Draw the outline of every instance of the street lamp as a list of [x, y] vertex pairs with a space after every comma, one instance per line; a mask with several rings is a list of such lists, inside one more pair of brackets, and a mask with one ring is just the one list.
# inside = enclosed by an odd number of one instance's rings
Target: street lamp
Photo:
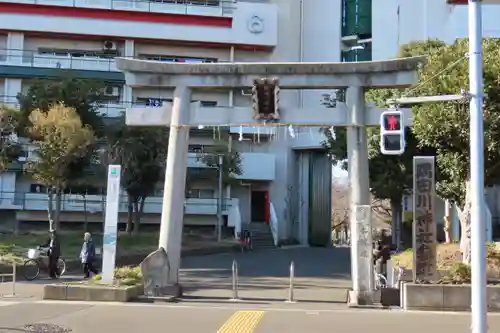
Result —
[[223, 198], [223, 185], [222, 181], [223, 173], [222, 166], [223, 168], [223, 157], [222, 155], [218, 155], [218, 190], [219, 196], [218, 200], [217, 215], [218, 220], [217, 223], [217, 238], [218, 242], [221, 242], [222, 238], [222, 234], [223, 214], [223, 208], [222, 204]]

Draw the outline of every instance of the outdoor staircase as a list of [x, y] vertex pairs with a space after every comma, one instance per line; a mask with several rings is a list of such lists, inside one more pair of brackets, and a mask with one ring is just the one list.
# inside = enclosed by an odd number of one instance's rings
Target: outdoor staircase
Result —
[[274, 241], [271, 230], [268, 224], [259, 222], [253, 222], [247, 225], [248, 229], [251, 233], [252, 237], [253, 250], [254, 249], [275, 248]]

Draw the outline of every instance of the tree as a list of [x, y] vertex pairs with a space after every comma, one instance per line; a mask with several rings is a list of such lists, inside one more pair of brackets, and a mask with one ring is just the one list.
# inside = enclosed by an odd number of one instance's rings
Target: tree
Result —
[[219, 156], [222, 156], [222, 171], [223, 183], [227, 185], [233, 182], [235, 176], [242, 174], [242, 161], [240, 153], [230, 149], [230, 137], [228, 133], [223, 133], [219, 132], [214, 145], [204, 147], [204, 150], [198, 154], [197, 159], [209, 167], [218, 168], [219, 162]]
[[[403, 155], [399, 156], [390, 156], [382, 155], [380, 151], [380, 138], [379, 129], [369, 128], [367, 134], [368, 138], [369, 160], [370, 190], [375, 199], [382, 200], [388, 199], [390, 203], [392, 223], [393, 227], [397, 223], [397, 219], [401, 214], [403, 195], [407, 194], [412, 186], [412, 166], [413, 156], [421, 153], [418, 148], [415, 138], [408, 129], [406, 139], [406, 149]], [[346, 170], [348, 169], [347, 160], [347, 145], [346, 130], [343, 128], [335, 130], [335, 136], [332, 135], [332, 131], [328, 130], [323, 130], [327, 138], [324, 144], [333, 159], [335, 164], [339, 165]]]
[[[412, 180], [413, 157], [421, 155], [432, 156], [436, 154], [436, 149], [421, 142], [417, 139], [413, 129], [406, 129], [406, 148], [404, 154], [400, 156], [392, 156], [382, 155], [380, 151], [380, 134], [378, 128], [368, 128], [368, 134], [370, 185], [372, 194], [376, 200], [389, 200], [391, 209], [392, 226], [402, 214], [402, 197], [410, 191], [413, 185]], [[331, 130], [325, 129], [324, 132], [327, 138], [324, 144], [331, 156], [347, 171], [347, 149], [346, 128], [335, 129], [335, 138]], [[429, 40], [424, 42], [413, 42], [403, 45], [399, 53], [399, 57], [408, 57], [424, 55], [435, 52], [446, 45], [442, 42], [437, 40]], [[395, 89], [369, 89], [366, 94], [367, 101], [375, 102], [378, 107], [386, 107], [387, 99], [399, 97], [409, 90], [402, 91]]]
[[132, 233], [137, 234], [140, 229], [140, 222], [143, 212], [146, 198], [154, 193], [157, 184], [162, 179], [168, 145], [168, 134], [165, 129], [153, 127], [149, 128], [145, 127], [127, 127], [122, 119], [119, 124], [117, 123], [113, 128], [108, 131], [106, 149], [107, 160], [109, 164], [121, 164], [122, 168], [121, 183], [122, 187], [126, 191], [128, 199], [128, 217], [126, 231], [130, 234]]
[[339, 177], [332, 178], [332, 228], [334, 229], [339, 226], [346, 221], [348, 221], [349, 212], [350, 190], [349, 185], [347, 180]]
[[[48, 209], [50, 228], [59, 229], [62, 192], [66, 187], [74, 173], [75, 164], [88, 153], [88, 149], [94, 142], [94, 133], [88, 125], [83, 124], [75, 109], [67, 107], [62, 104], [54, 104], [47, 112], [37, 109], [31, 112], [29, 119], [31, 126], [28, 132], [38, 139], [33, 142], [38, 146], [36, 159], [28, 162], [28, 169], [34, 178], [48, 188]], [[56, 201], [54, 218], [52, 218], [54, 194]]]
[[[19, 93], [17, 97], [20, 107], [20, 113], [19, 126], [21, 131], [26, 128], [30, 128], [30, 115], [33, 110], [39, 110], [43, 112], [48, 112], [51, 107], [57, 103], [63, 103], [66, 107], [73, 108], [80, 118], [83, 125], [89, 125], [97, 136], [101, 136], [103, 129], [102, 119], [97, 111], [104, 97], [103, 90], [105, 86], [102, 81], [85, 79], [80, 79], [68, 76], [62, 76], [56, 80], [46, 79], [35, 79], [30, 81], [28, 90], [24, 93]], [[29, 132], [20, 134], [29, 134]]]
[[[470, 189], [470, 165], [469, 116], [468, 104], [462, 103], [433, 103], [420, 106], [414, 108], [414, 133], [420, 144], [434, 148], [437, 152], [437, 163], [441, 176], [437, 188], [440, 195], [446, 199], [452, 199], [458, 207], [462, 233], [461, 238], [461, 248], [465, 262], [470, 264], [470, 212], [471, 208]], [[485, 186], [497, 185], [500, 180], [500, 152], [498, 148], [500, 141], [500, 84], [498, 80], [500, 76], [500, 64], [498, 60], [498, 50], [500, 46], [500, 39], [483, 39], [484, 67], [484, 140]], [[461, 39], [452, 44], [439, 47], [429, 53], [428, 64], [419, 70], [420, 82], [427, 82], [418, 86], [411, 93], [416, 96], [423, 95], [457, 94], [468, 87], [468, 61], [464, 56], [468, 51], [468, 39]]]
[[0, 105], [0, 172], [6, 171], [11, 163], [21, 154], [21, 147], [18, 141], [17, 135], [17, 131], [19, 123], [19, 110], [11, 108], [5, 105]]

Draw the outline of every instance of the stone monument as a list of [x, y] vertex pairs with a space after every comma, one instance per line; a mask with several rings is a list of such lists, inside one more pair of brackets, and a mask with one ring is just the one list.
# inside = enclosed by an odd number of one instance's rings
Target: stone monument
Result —
[[142, 276], [143, 276], [144, 290], [144, 294], [149, 297], [155, 297], [159, 298], [164, 297], [169, 297], [177, 298], [182, 296], [182, 287], [177, 283], [172, 283], [169, 281], [170, 271], [170, 264], [167, 252], [162, 247], [148, 255], [140, 264]]

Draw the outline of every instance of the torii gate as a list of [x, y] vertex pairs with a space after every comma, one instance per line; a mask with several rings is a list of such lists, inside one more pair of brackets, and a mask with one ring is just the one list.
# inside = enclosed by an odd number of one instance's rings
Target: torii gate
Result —
[[[131, 87], [174, 87], [173, 103], [165, 103], [160, 109], [129, 108], [126, 113], [126, 124], [132, 126], [169, 126], [170, 130], [159, 245], [165, 249], [169, 256], [171, 270], [169, 280], [173, 285], [178, 283], [184, 210], [185, 182], [189, 134], [189, 126], [261, 126], [261, 122], [254, 119], [251, 107], [216, 107], [204, 108], [198, 103], [191, 103], [192, 89], [251, 88], [255, 80], [265, 78], [278, 78], [280, 89], [328, 89], [347, 88], [346, 103], [337, 103], [337, 108], [326, 108], [320, 105], [301, 108], [280, 105], [280, 116], [275, 125], [323, 126], [348, 126], [349, 177], [351, 186], [351, 234], [353, 238], [351, 249], [353, 289], [352, 303], [367, 304], [372, 302], [373, 281], [370, 213], [359, 206], [370, 206], [366, 126], [378, 126], [382, 109], [365, 105], [364, 88], [406, 88], [416, 82], [416, 68], [426, 60], [422, 56], [384, 61], [349, 63], [205, 63], [201, 64], [173, 63], [122, 58], [116, 58], [117, 68], [125, 73], [126, 84]], [[405, 124], [411, 122], [411, 110], [404, 110]]]

